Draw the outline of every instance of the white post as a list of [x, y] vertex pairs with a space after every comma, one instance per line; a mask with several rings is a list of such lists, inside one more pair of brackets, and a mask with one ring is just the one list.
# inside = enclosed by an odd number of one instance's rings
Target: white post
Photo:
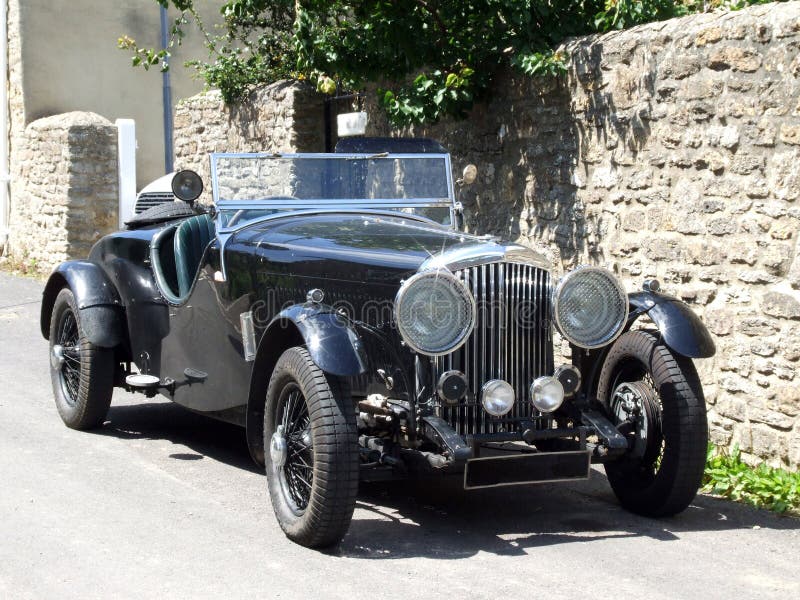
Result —
[[118, 215], [120, 228], [124, 227], [124, 222], [128, 220], [134, 216], [136, 197], [136, 148], [135, 121], [131, 119], [117, 119], [115, 123], [118, 129], [118, 172], [119, 206]]
[[2, 85], [0, 85], [0, 253], [5, 252], [9, 230], [9, 176], [8, 171], [9, 161], [9, 151], [8, 144], [9, 140], [8, 115], [9, 111], [7, 90], [8, 82], [8, 55], [7, 0], [0, 0], [0, 72], [2, 79]]

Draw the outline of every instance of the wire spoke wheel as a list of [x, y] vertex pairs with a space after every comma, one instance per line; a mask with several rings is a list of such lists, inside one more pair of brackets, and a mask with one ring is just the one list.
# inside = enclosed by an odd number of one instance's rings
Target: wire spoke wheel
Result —
[[264, 416], [264, 453], [268, 487], [273, 509], [279, 524], [287, 536], [294, 541], [307, 547], [325, 547], [337, 543], [347, 531], [355, 506], [358, 485], [359, 465], [355, 406], [346, 380], [325, 374], [316, 366], [305, 347], [294, 347], [285, 351], [275, 365], [266, 392]]
[[621, 457], [604, 465], [611, 486], [623, 506], [634, 512], [650, 516], [666, 516], [681, 512], [690, 504], [701, 484], [705, 460], [708, 436], [705, 403], [698, 375], [691, 360], [674, 353], [665, 345], [658, 332], [638, 330], [626, 332], [615, 341], [604, 362], [598, 384], [598, 398], [612, 421], [628, 440], [628, 451]]
[[286, 386], [281, 394], [281, 404], [278, 417], [282, 427], [282, 432], [286, 445], [286, 457], [281, 472], [281, 483], [288, 500], [293, 504], [297, 513], [301, 514], [307, 507], [310, 499], [313, 481], [313, 468], [314, 460], [310, 437], [310, 419], [305, 398], [297, 385], [293, 383]]
[[61, 323], [58, 328], [58, 336], [56, 341], [59, 347], [62, 360], [60, 367], [60, 379], [66, 402], [71, 406], [75, 406], [78, 398], [81, 370], [80, 350], [78, 328], [74, 314], [71, 310], [67, 310], [62, 313]]
[[54, 303], [49, 332], [51, 377], [56, 406], [62, 419], [67, 426], [74, 429], [89, 429], [101, 424], [107, 414], [113, 392], [115, 363], [114, 349], [95, 346], [84, 334], [81, 325], [81, 316], [72, 291], [66, 288], [60, 291]]

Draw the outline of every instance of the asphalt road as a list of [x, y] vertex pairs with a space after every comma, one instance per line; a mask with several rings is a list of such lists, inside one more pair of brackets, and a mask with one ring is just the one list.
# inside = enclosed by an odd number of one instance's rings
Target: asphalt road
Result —
[[171, 403], [117, 392], [105, 426], [92, 433], [71, 431], [62, 425], [52, 400], [45, 341], [38, 328], [41, 282], [0, 275], [0, 598], [233, 597], [397, 598], [402, 597], [509, 598], [519, 597], [752, 598], [784, 597], [800, 593], [800, 520], [781, 517], [709, 497], [700, 497], [684, 514], [668, 520], [648, 520], [619, 509], [600, 470], [585, 483], [464, 492], [455, 485], [418, 486], [374, 484], [362, 490], [350, 531], [339, 548], [324, 553], [295, 546], [284, 537], [273, 517], [263, 476], [249, 460], [242, 430], [189, 413]]

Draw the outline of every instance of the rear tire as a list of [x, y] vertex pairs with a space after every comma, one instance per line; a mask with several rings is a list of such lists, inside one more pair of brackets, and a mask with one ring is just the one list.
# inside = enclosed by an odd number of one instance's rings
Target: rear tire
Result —
[[633, 448], [618, 460], [604, 465], [611, 486], [623, 507], [635, 513], [656, 517], [674, 515], [684, 510], [693, 500], [701, 484], [705, 465], [708, 440], [706, 408], [699, 377], [691, 360], [674, 353], [664, 344], [657, 332], [637, 330], [625, 333], [614, 343], [604, 363], [599, 380], [598, 397], [614, 424], [628, 429], [634, 442]]
[[63, 421], [68, 427], [81, 430], [90, 429], [102, 424], [108, 412], [113, 392], [115, 366], [113, 349], [103, 348], [94, 345], [84, 336], [79, 313], [72, 290], [65, 288], [60, 291], [54, 303], [49, 334], [51, 366], [50, 370], [56, 406]]
[[295, 347], [285, 351], [276, 364], [267, 389], [264, 417], [264, 434], [265, 466], [270, 496], [277, 520], [287, 537], [301, 545], [314, 548], [330, 546], [339, 542], [348, 530], [354, 509], [358, 490], [359, 465], [355, 409], [346, 380], [326, 375], [316, 366], [305, 348]]

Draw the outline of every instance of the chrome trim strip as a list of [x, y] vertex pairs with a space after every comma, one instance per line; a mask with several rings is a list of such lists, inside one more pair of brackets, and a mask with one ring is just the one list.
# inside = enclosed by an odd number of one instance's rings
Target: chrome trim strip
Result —
[[[480, 363], [482, 356], [478, 351], [478, 335], [483, 336], [483, 329], [476, 333], [471, 341], [473, 345], [473, 385], [472, 389], [476, 397], [477, 404], [477, 392], [480, 388], [479, 382], [481, 381], [480, 368]], [[477, 431], [477, 408], [469, 408], [468, 413], [467, 426], [470, 431]], [[478, 298], [478, 272], [477, 267], [464, 272], [468, 272], [473, 284], [473, 294]], [[481, 327], [485, 320], [485, 307], [481, 307], [481, 312]]]
[[271, 159], [292, 159], [296, 158], [309, 159], [360, 159], [383, 160], [395, 158], [427, 159], [438, 158], [449, 158], [449, 154], [445, 153], [383, 153], [379, 154], [361, 153], [287, 153], [256, 152], [250, 153], [245, 152], [243, 153], [214, 152], [209, 154], [213, 159], [224, 158], [248, 158]]
[[506, 276], [505, 267], [504, 263], [498, 263], [498, 275], [501, 288], [499, 295], [500, 310], [499, 317], [498, 347], [502, 349], [499, 355], [500, 368], [499, 375], [501, 379], [506, 378], [507, 372], [510, 376], [510, 370], [508, 367], [508, 350], [506, 341], [508, 329], [507, 324], [506, 303], [508, 295], [508, 280]]
[[349, 198], [343, 199], [303, 199], [288, 203], [286, 199], [269, 198], [259, 200], [245, 201], [223, 201], [217, 204], [219, 210], [262, 210], [275, 209], [293, 211], [295, 207], [299, 210], [307, 210], [311, 208], [322, 206], [344, 206], [352, 209], [357, 208], [365, 210], [375, 209], [376, 204], [383, 208], [445, 208], [450, 206], [449, 199], [426, 198], [409, 200], [376, 198], [367, 202], [362, 199], [353, 199]]
[[[523, 268], [521, 273], [522, 277], [521, 282], [521, 296], [520, 300], [525, 313], [526, 325], [532, 317], [530, 313], [530, 305], [529, 301], [531, 293], [532, 284], [530, 279], [531, 273], [531, 269]], [[530, 335], [527, 334], [527, 329], [521, 330], [520, 359], [518, 366], [521, 381], [526, 382], [528, 378], [529, 352], [529, 345]]]
[[[509, 344], [511, 348], [511, 382], [516, 391], [519, 389], [518, 354], [519, 334], [517, 325], [518, 311], [518, 289], [519, 273], [523, 266], [515, 263], [508, 266], [512, 273], [510, 282], [511, 284], [510, 297], [512, 309], [511, 316]], [[514, 416], [519, 418], [519, 408], [515, 405]], [[521, 397], [518, 393], [518, 405]]]
[[351, 207], [343, 209], [324, 209], [288, 210], [263, 216], [230, 228], [218, 228], [217, 231], [223, 233], [234, 233], [262, 223], [285, 218], [293, 218], [299, 216], [306, 216], [318, 214], [351, 214], [375, 216], [384, 216], [405, 219], [421, 223], [432, 226], [436, 229], [449, 232], [453, 230], [449, 227], [420, 215], [387, 210], [365, 209], [356, 209]]
[[[488, 307], [489, 313], [483, 319], [482, 338], [481, 382], [485, 381], [490, 378], [490, 373], [487, 373], [487, 337], [489, 336], [488, 325], [491, 318], [491, 306]], [[485, 264], [480, 266], [481, 272], [481, 288], [484, 298], [488, 297], [487, 274], [487, 265]], [[479, 408], [476, 408], [480, 416], [480, 433], [486, 433], [486, 421], [489, 417], [485, 412], [481, 412]]]
[[434, 269], [447, 268], [454, 271], [490, 263], [505, 262], [529, 264], [536, 267], [550, 271], [552, 266], [543, 255], [527, 247], [516, 244], [502, 244], [492, 241], [482, 241], [453, 247], [430, 257], [420, 267], [419, 271]]

